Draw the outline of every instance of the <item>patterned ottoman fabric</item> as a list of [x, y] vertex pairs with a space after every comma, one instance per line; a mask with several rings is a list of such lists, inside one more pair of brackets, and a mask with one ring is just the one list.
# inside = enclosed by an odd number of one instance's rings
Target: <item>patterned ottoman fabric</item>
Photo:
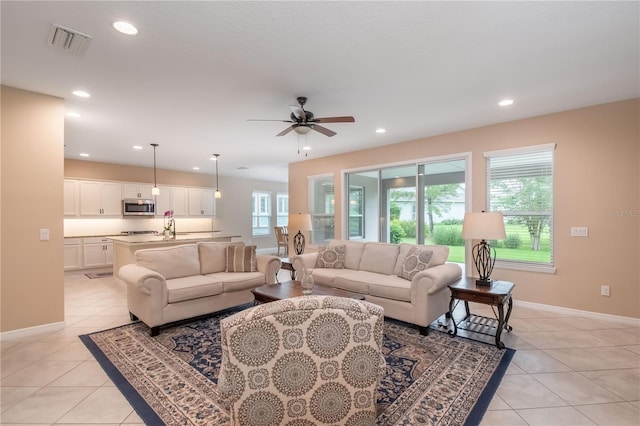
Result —
[[380, 307], [367, 302], [344, 298], [314, 295], [287, 299], [257, 306], [238, 313], [221, 321], [221, 336], [222, 358], [218, 383], [223, 394], [230, 400], [232, 424], [251, 425], [296, 425], [317, 424], [374, 425], [376, 417], [376, 391], [379, 381], [385, 375], [385, 364], [382, 349], [384, 310]]

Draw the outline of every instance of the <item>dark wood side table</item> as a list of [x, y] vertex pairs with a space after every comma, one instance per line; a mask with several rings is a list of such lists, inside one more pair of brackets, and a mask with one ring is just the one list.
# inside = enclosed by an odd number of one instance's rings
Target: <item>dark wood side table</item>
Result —
[[[295, 280], [296, 278], [296, 272], [294, 268], [292, 263], [293, 259], [288, 257], [282, 257], [284, 258], [280, 258], [281, 264], [280, 270], [281, 269], [282, 269], [290, 271], [291, 280]], [[276, 281], [278, 281], [278, 274], [276, 271]]]
[[[458, 281], [450, 285], [451, 297], [449, 308], [449, 313], [454, 330], [449, 330], [449, 334], [456, 337], [458, 328], [476, 333], [495, 336], [496, 346], [502, 350], [505, 346], [501, 339], [501, 335], [503, 328], [509, 332], [513, 329], [508, 324], [513, 304], [511, 293], [516, 284], [506, 281], [493, 281], [490, 286], [476, 286], [476, 278], [470, 277], [463, 277]], [[489, 305], [497, 308], [498, 313], [495, 318], [473, 315], [469, 309], [469, 302], [474, 302]], [[464, 301], [466, 316], [457, 322], [453, 315], [455, 308], [460, 301]], [[504, 310], [504, 303], [509, 304], [505, 317]]]

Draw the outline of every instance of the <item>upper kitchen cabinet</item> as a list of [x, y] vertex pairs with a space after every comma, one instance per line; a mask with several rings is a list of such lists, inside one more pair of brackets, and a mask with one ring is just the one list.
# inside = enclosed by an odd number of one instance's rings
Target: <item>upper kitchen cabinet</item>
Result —
[[171, 187], [170, 190], [171, 208], [174, 212], [174, 216], [188, 216], [188, 189], [180, 187]]
[[145, 199], [153, 199], [152, 191], [153, 185], [145, 184], [134, 184], [124, 183], [123, 186], [123, 198], [127, 198], [132, 199], [132, 198]]
[[109, 182], [80, 181], [80, 215], [87, 216], [122, 216], [122, 184]]
[[213, 190], [193, 188], [189, 188], [189, 216], [215, 216], [214, 192]]
[[79, 211], [79, 182], [74, 180], [68, 180], [64, 179], [64, 216], [77, 216]]

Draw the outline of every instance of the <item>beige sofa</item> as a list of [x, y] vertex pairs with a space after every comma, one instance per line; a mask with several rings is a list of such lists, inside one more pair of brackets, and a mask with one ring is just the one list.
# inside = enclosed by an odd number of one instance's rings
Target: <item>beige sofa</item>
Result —
[[200, 242], [193, 244], [139, 250], [135, 252], [136, 263], [125, 265], [119, 269], [118, 277], [126, 283], [128, 307], [132, 320], [139, 319], [150, 327], [150, 333], [153, 337], [158, 334], [161, 326], [178, 321], [212, 313], [220, 310], [254, 301], [252, 289], [261, 285], [275, 283], [275, 277], [280, 265], [280, 260], [275, 256], [255, 255], [255, 246], [246, 246], [242, 243], [218, 242]]
[[322, 247], [317, 253], [307, 253], [293, 257], [293, 266], [299, 275], [304, 268], [311, 272], [315, 284], [334, 287], [365, 295], [365, 300], [383, 307], [385, 312], [385, 316], [417, 325], [422, 335], [428, 334], [428, 326], [448, 311], [450, 298], [449, 284], [456, 282], [462, 276], [462, 269], [458, 264], [446, 263], [449, 253], [448, 246], [400, 244], [369, 242], [359, 242], [347, 240], [333, 240], [326, 247]]

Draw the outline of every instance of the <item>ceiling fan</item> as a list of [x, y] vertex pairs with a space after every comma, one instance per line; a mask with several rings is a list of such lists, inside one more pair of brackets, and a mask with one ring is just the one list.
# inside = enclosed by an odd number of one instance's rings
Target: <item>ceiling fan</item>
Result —
[[290, 105], [291, 112], [289, 120], [268, 120], [250, 119], [247, 121], [280, 121], [293, 124], [275, 136], [284, 136], [293, 130], [300, 134], [306, 134], [313, 130], [317, 131], [329, 137], [336, 135], [337, 133], [317, 123], [324, 123], [355, 122], [354, 117], [350, 116], [316, 118], [312, 112], [304, 110], [304, 106], [307, 101], [307, 97], [297, 97], [297, 101], [299, 105]]

